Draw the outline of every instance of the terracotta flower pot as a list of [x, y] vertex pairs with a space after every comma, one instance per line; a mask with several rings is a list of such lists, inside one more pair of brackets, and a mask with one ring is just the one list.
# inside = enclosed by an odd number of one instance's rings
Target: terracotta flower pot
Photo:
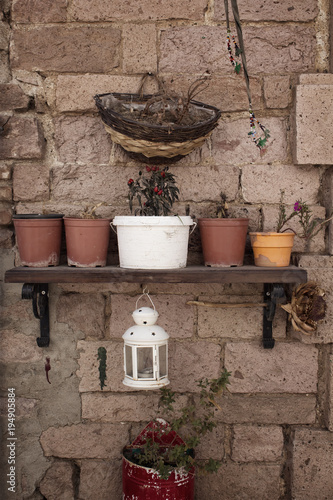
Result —
[[63, 214], [57, 214], [43, 215], [39, 214], [20, 214], [12, 216], [16, 234], [16, 239], [21, 262], [22, 266], [35, 267], [40, 267], [55, 266], [59, 265], [61, 244], [62, 224]]
[[292, 249], [295, 235], [289, 232], [281, 233], [270, 232], [266, 233], [255, 232], [251, 232], [250, 237], [254, 255], [255, 265], [262, 267], [285, 267], [289, 266]]
[[69, 218], [64, 217], [67, 253], [67, 261], [69, 266], [82, 267], [102, 267], [106, 265], [107, 253], [110, 236], [110, 223], [111, 219], [91, 219]]
[[242, 266], [244, 257], [247, 231], [249, 219], [245, 218], [199, 218], [199, 226], [201, 238], [204, 260], [206, 266], [221, 267]]

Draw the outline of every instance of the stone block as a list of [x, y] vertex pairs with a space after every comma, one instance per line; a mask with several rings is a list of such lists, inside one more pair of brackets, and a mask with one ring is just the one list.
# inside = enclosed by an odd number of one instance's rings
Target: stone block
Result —
[[51, 500], [72, 500], [74, 497], [74, 485], [73, 480], [74, 470], [72, 464], [68, 462], [54, 462], [47, 471], [40, 483], [39, 489], [43, 496]]
[[140, 84], [141, 78], [134, 76], [100, 75], [59, 75], [56, 80], [56, 107], [59, 112], [74, 111], [98, 111], [93, 98], [96, 94], [100, 94], [112, 92], [127, 93], [137, 92]]
[[13, 231], [12, 231], [8, 229], [4, 229], [0, 228], [0, 248], [12, 248], [13, 244]]
[[70, 425], [63, 427], [50, 427], [41, 434], [40, 442], [46, 456], [51, 456], [63, 458], [92, 459], [118, 459], [120, 450], [128, 443], [129, 437], [129, 426], [124, 424], [116, 424], [108, 423], [107, 425], [94, 423], [88, 424], [82, 423], [75, 425]]
[[[75, 331], [79, 330], [84, 334], [86, 339], [100, 339], [104, 337], [105, 325], [105, 299], [102, 294], [99, 294], [67, 294], [60, 297], [57, 303], [56, 315], [58, 323], [66, 323], [69, 327]], [[86, 314], [88, 310], [90, 314]]]
[[268, 76], [264, 78], [264, 95], [267, 108], [271, 108], [282, 109], [286, 108], [290, 105], [292, 100], [292, 96], [291, 85], [289, 76]]
[[10, 186], [0, 186], [0, 202], [11, 202], [12, 200], [12, 190]]
[[171, 384], [172, 390], [179, 391], [184, 391], [198, 392], [197, 382], [200, 378], [202, 374], [209, 379], [219, 377], [221, 368], [220, 363], [221, 348], [219, 344], [213, 342], [205, 341], [193, 342], [195, 341], [186, 341], [182, 342], [169, 342], [169, 377]]
[[[16, 397], [15, 404], [15, 418], [37, 418], [37, 410], [39, 401], [37, 399]], [[0, 400], [0, 417], [8, 417], [8, 402], [7, 398], [2, 397]]]
[[150, 395], [142, 394], [102, 394], [92, 393], [82, 394], [82, 418], [92, 421], [109, 422], [136, 422], [149, 421], [157, 416], [159, 395], [157, 391], [151, 391]]
[[106, 367], [106, 374], [105, 387], [103, 387], [103, 392], [112, 391], [124, 391], [129, 390], [121, 383], [124, 377], [123, 358], [123, 341], [119, 342], [101, 341], [97, 342], [85, 341], [78, 341], [78, 349], [80, 356], [78, 361], [79, 367], [77, 374], [80, 380], [79, 389], [80, 392], [101, 391], [100, 382], [100, 378], [98, 352], [98, 347], [103, 347], [107, 350]]
[[328, 429], [332, 432], [333, 432], [333, 356], [332, 354], [329, 358], [329, 362], [328, 375], [329, 379], [328, 384], [328, 410], [327, 408], [328, 413], [327, 417], [326, 417]]
[[[277, 22], [291, 21], [298, 22], [315, 20], [318, 13], [318, 3], [311, 0], [281, 0], [272, 2], [269, 0], [264, 0], [258, 4], [244, 0], [238, 0], [238, 6], [241, 21], [279, 21]], [[215, 0], [214, 19], [220, 20], [225, 18], [224, 5], [224, 0]], [[232, 10], [230, 9], [229, 13], [230, 19], [233, 19]]]
[[9, 164], [3, 164], [5, 165], [0, 165], [0, 179], [3, 180], [10, 180], [12, 175], [12, 166]]
[[[217, 308], [200, 307], [198, 309], [198, 336], [204, 338], [218, 338], [251, 339], [256, 339], [260, 340], [262, 336], [262, 322], [263, 312], [262, 307], [234, 308], [235, 307]], [[201, 297], [200, 300], [207, 302], [223, 303], [229, 305], [240, 303], [262, 303], [262, 296], [256, 295], [251, 296], [231, 297], [226, 296], [216, 297]], [[280, 308], [274, 318], [273, 329], [275, 338], [285, 338], [286, 332], [286, 328], [285, 323], [286, 319], [286, 315]]]
[[[186, 305], [186, 301], [193, 300], [193, 296], [189, 295], [184, 295], [180, 296], [174, 295], [151, 295], [155, 307], [159, 314], [157, 325], [161, 326], [169, 335], [171, 339], [183, 339], [192, 337], [194, 332], [194, 310], [192, 306]], [[121, 338], [127, 329], [134, 325], [132, 314], [136, 307], [136, 300], [129, 296], [121, 295], [113, 295], [111, 299], [111, 307], [110, 334], [111, 338]], [[142, 298], [138, 304], [138, 307], [143, 306], [151, 306], [149, 300]]]
[[[278, 26], [247, 26], [243, 28], [244, 41], [249, 75], [256, 75], [262, 73], [282, 73], [309, 72], [315, 69], [316, 40], [314, 27], [283, 24]], [[160, 72], [175, 72], [202, 73], [206, 71], [225, 74], [232, 71], [225, 43], [225, 34], [220, 27], [208, 26], [193, 26], [189, 27], [173, 27], [162, 32], [160, 50], [161, 50], [160, 67]]]
[[239, 462], [270, 462], [277, 461], [282, 459], [283, 445], [284, 440], [283, 435], [282, 428], [277, 426], [239, 425], [235, 425], [233, 429], [232, 451], [231, 456], [232, 460]]
[[[11, 54], [11, 64], [13, 69], [21, 69], [31, 71], [49, 71], [78, 73], [107, 73], [119, 66], [120, 60], [119, 54], [121, 39], [121, 31], [111, 26], [68, 26], [59, 25], [45, 27], [41, 25], [28, 30], [22, 29], [15, 29], [13, 33], [13, 48]], [[45, 45], [45, 39], [49, 41]]]
[[[296, 86], [296, 92], [293, 121], [293, 155], [295, 164], [310, 164], [333, 165], [333, 139], [331, 131], [331, 124], [330, 117], [333, 112], [333, 87], [332, 78], [318, 78], [315, 80], [302, 80], [309, 83], [303, 83]], [[325, 77], [330, 75], [322, 75]]]
[[23, 2], [19, 0], [14, 0], [12, 7], [12, 18], [14, 22], [26, 24], [29, 23], [49, 23], [66, 22], [67, 14], [66, 15], [67, 1], [65, 0], [58, 0], [56, 3], [51, 0], [27, 0]]
[[180, 189], [180, 201], [190, 201], [196, 203], [202, 202], [208, 200], [220, 202], [221, 184], [221, 180], [223, 177], [223, 191], [230, 202], [236, 199], [238, 191], [239, 179], [239, 168], [236, 166], [216, 166], [209, 165], [198, 167], [184, 167], [176, 171], [176, 179]]
[[232, 372], [230, 390], [233, 393], [315, 393], [317, 389], [318, 352], [315, 347], [298, 344], [276, 342], [274, 349], [266, 350], [260, 345], [253, 343], [226, 343], [225, 354], [225, 365], [228, 371]]
[[229, 60], [225, 42], [225, 32], [220, 27], [204, 26], [184, 26], [180, 27], [173, 27], [162, 31], [160, 41], [160, 55], [159, 68], [160, 72], [185, 73], [198, 74], [203, 73], [208, 70], [211, 73], [220, 73], [232, 75], [232, 68]]
[[121, 460], [115, 460], [111, 461], [107, 460], [100, 461], [94, 460], [81, 460], [79, 492], [79, 498], [86, 499], [91, 499], [95, 498], [99, 500], [108, 500], [121, 498], [122, 494], [122, 481]]
[[174, 1], [159, 3], [153, 3], [148, 0], [141, 0], [138, 4], [136, 0], [131, 0], [126, 4], [121, 0], [114, 0], [112, 4], [105, 3], [103, 0], [95, 0], [92, 2], [89, 0], [74, 0], [68, 9], [71, 20], [88, 22], [120, 20], [127, 21], [145, 21], [148, 19], [152, 21], [167, 19], [186, 19], [203, 20], [204, 12], [206, 8], [206, 0], [185, 0], [181, 3]]
[[10, 225], [12, 221], [12, 210], [10, 209], [0, 209], [0, 225]]
[[[96, 164], [107, 164], [109, 160], [111, 148], [111, 143], [106, 133], [102, 121], [97, 117], [81, 116], [79, 117], [63, 117], [55, 118], [55, 140], [60, 162], [68, 164], [77, 162], [82, 164], [86, 162]], [[92, 177], [91, 171], [89, 174]]]
[[316, 420], [316, 395], [306, 394], [271, 394], [267, 395], [261, 394], [251, 394], [241, 395], [233, 393], [232, 395], [224, 395], [219, 403], [222, 409], [217, 415], [217, 419], [230, 424], [250, 423], [273, 424], [279, 425], [284, 424], [314, 424]]
[[155, 25], [151, 24], [125, 24], [123, 30], [123, 68], [124, 72], [129, 74], [147, 72], [151, 72], [156, 73], [157, 69], [156, 30]]
[[269, 465], [263, 464], [237, 464], [226, 461], [220, 468], [216, 474], [210, 474], [204, 475], [196, 479], [196, 487], [195, 500], [211, 500], [215, 498], [219, 500], [244, 500], [263, 499], [278, 500], [280, 497], [280, 482], [281, 466], [273, 464]]
[[242, 169], [241, 183], [243, 196], [246, 202], [253, 203], [279, 203], [282, 189], [284, 192], [284, 200], [287, 205], [293, 205], [297, 200], [301, 199], [310, 205], [316, 203], [320, 186], [320, 176], [317, 170], [308, 168], [306, 169], [292, 165], [245, 165]]
[[43, 156], [45, 143], [40, 124], [36, 119], [18, 116], [12, 116], [5, 126], [5, 131], [1, 138], [0, 149], [0, 159], [41, 159]]
[[21, 89], [18, 84], [7, 83], [9, 84], [0, 84], [0, 111], [19, 110], [27, 110], [29, 105], [30, 99]]
[[16, 201], [24, 201], [22, 200], [34, 201], [49, 200], [49, 168], [44, 164], [39, 164], [18, 164], [14, 165], [13, 174], [13, 199]]
[[43, 360], [43, 354], [38, 346], [37, 346], [35, 338], [10, 330], [2, 330], [1, 335], [1, 342], [0, 361], [7, 363], [31, 363]]
[[1, 15], [0, 22], [0, 50], [6, 52], [2, 55], [7, 59], [8, 53], [7, 55], [8, 50], [10, 31], [10, 27], [8, 23], [4, 22], [2, 17]]
[[[209, 78], [205, 83], [200, 92], [195, 98], [201, 102], [214, 106], [222, 111], [222, 116], [228, 111], [248, 110], [249, 105], [248, 101], [248, 97], [244, 80], [241, 75], [235, 75], [229, 74], [225, 75], [213, 74]], [[198, 78], [194, 75], [188, 75], [172, 75], [172, 77], [167, 76], [162, 79], [166, 83], [167, 88], [180, 94], [186, 96], [190, 87]], [[262, 109], [263, 105], [261, 82], [260, 78], [250, 78], [252, 101], [254, 109]]]
[[207, 460], [211, 459], [216, 460], [222, 460], [225, 454], [224, 439], [225, 441], [225, 429], [223, 425], [219, 424], [212, 431], [207, 433], [201, 440], [200, 444], [195, 448], [195, 453], [196, 459], [201, 460], [199, 459]]
[[305, 429], [299, 428], [294, 431], [293, 444], [292, 475], [292, 482], [291, 486], [292, 498], [299, 500], [320, 500], [332, 498], [333, 492], [332, 476], [333, 474], [333, 463], [332, 459], [333, 447], [333, 433], [326, 430], [318, 429]]
[[268, 141], [268, 146], [264, 155], [260, 155], [260, 151], [249, 137], [248, 134], [250, 130], [250, 120], [242, 119], [231, 121], [223, 120], [214, 131], [212, 135], [212, 156], [216, 163], [220, 165], [230, 164], [233, 165], [241, 165], [253, 163], [259, 163], [266, 164], [270, 162], [277, 161], [285, 163], [287, 159], [287, 125], [284, 119], [280, 118], [262, 118], [261, 122], [270, 132], [270, 138]]

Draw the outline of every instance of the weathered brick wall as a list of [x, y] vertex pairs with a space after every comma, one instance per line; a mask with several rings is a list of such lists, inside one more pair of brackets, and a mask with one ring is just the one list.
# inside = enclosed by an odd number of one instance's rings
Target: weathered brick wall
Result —
[[[319, 217], [331, 211], [333, 151], [331, 113], [333, 102], [331, 13], [329, 0], [264, 0], [259, 3], [239, 0], [255, 113], [271, 131], [271, 145], [263, 157], [247, 137], [249, 126], [247, 97], [243, 77], [233, 74], [226, 49], [224, 0], [147, 1], [3, 0], [0, 29], [0, 183], [0, 215], [1, 281], [5, 270], [19, 264], [12, 223], [12, 213], [50, 211], [77, 216], [86, 205], [106, 202], [98, 214], [110, 216], [129, 214], [126, 198], [127, 179], [135, 176], [140, 165], [111, 142], [94, 107], [93, 95], [109, 91], [136, 92], [143, 72], [156, 71], [177, 90], [183, 90], [206, 69], [212, 74], [211, 84], [199, 98], [222, 109], [223, 117], [209, 142], [171, 167], [181, 187], [179, 211], [189, 204], [192, 217], [210, 215], [222, 189], [233, 206], [246, 206], [250, 217], [250, 230], [274, 228], [281, 188], [291, 206], [298, 197], [306, 200]], [[149, 285], [149, 290], [160, 315], [159, 324], [170, 333], [170, 385], [186, 401], [195, 394], [195, 379], [217, 376], [223, 366], [232, 372], [232, 383], [218, 415], [218, 428], [197, 453], [222, 460], [219, 474], [196, 480], [196, 500], [272, 499], [320, 500], [332, 498], [333, 396], [332, 344], [333, 286], [332, 234], [320, 231], [307, 250], [298, 238], [294, 248], [301, 266], [327, 291], [328, 313], [316, 336], [306, 337], [291, 330], [285, 312], [279, 309], [274, 321], [275, 349], [267, 351], [261, 347], [262, 309], [208, 309], [187, 305], [187, 300], [200, 299], [218, 302], [262, 302], [262, 285]], [[46, 350], [36, 347], [39, 326], [32, 313], [30, 301], [21, 301], [21, 285], [1, 284], [1, 408], [4, 440], [1, 455], [1, 498], [41, 500], [119, 500], [121, 496], [121, 450], [156, 412], [158, 393], [133, 392], [122, 384], [122, 334], [132, 323], [131, 314], [143, 287], [131, 284], [54, 285], [50, 286], [51, 344]], [[8, 492], [7, 397], [8, 386], [16, 389], [16, 493]], [[107, 348], [107, 381], [103, 392], [99, 387], [97, 351], [100, 346]], [[199, 232], [191, 237], [189, 263], [202, 263]], [[50, 385], [46, 381], [44, 365], [46, 355], [51, 358]], [[113, 234], [108, 263], [117, 263]], [[245, 260], [252, 262], [250, 247]]]

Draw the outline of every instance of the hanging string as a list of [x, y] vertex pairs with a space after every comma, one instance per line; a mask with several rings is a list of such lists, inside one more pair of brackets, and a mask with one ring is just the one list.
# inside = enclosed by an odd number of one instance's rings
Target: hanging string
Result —
[[138, 308], [138, 304], [139, 300], [143, 297], [147, 297], [151, 303], [153, 307], [154, 311], [155, 310], [155, 306], [149, 294], [149, 290], [146, 291], [146, 287], [145, 289], [144, 287], [142, 295], [140, 295], [136, 302], [136, 309]]
[[[235, 37], [231, 35], [229, 16], [229, 0], [224, 0], [226, 20], [227, 30], [227, 46], [231, 63], [234, 67], [236, 73], [239, 74], [241, 67], [240, 63], [236, 62], [233, 56], [231, 45], [231, 37], [233, 42], [235, 57], [241, 57], [249, 104], [250, 122], [250, 131], [248, 134], [259, 149], [262, 154], [270, 136], [269, 130], [256, 119], [252, 106], [252, 101], [249, 78], [247, 67], [245, 51], [242, 31], [239, 13], [238, 9], [237, 0], [231, 0], [231, 5], [236, 28], [237, 35], [239, 43], [239, 48], [235, 40]], [[261, 131], [261, 135], [257, 135], [256, 124]]]

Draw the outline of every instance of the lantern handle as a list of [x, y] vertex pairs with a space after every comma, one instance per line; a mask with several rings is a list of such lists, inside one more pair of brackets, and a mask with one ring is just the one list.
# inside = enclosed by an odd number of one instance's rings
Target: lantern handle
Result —
[[138, 307], [138, 302], [142, 297], [147, 296], [151, 303], [153, 307], [153, 308], [155, 312], [155, 306], [149, 294], [149, 289], [147, 293], [146, 290], [145, 292], [146, 288], [143, 289], [143, 294], [139, 296], [139, 297], [136, 302], [136, 310]]

